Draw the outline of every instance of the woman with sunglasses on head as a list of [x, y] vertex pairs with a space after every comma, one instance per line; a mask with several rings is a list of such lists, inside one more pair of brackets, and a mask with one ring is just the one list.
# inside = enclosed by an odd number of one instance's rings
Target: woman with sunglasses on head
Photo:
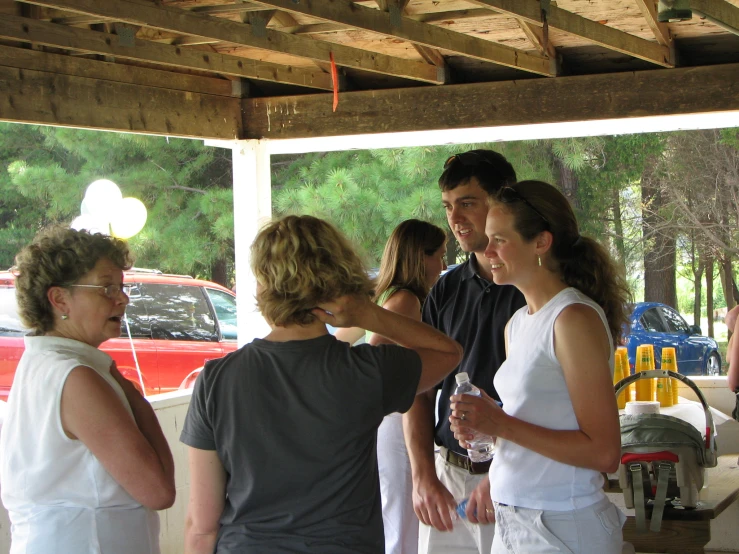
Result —
[[25, 346], [8, 399], [8, 410], [0, 442], [0, 477], [3, 503], [8, 510], [12, 526], [11, 554], [76, 554], [80, 553], [151, 554], [159, 553], [159, 519], [154, 511], [172, 506], [175, 495], [173, 458], [152, 408], [133, 385], [120, 374], [110, 356], [98, 349], [105, 340], [119, 337], [128, 298], [122, 289], [123, 270], [132, 267], [127, 243], [105, 235], [56, 227], [40, 233], [16, 258], [16, 296], [21, 320], [34, 331], [24, 338]]
[[[421, 308], [431, 288], [445, 269], [446, 235], [442, 229], [430, 223], [416, 219], [411, 219], [403, 222], [394, 229], [385, 246], [372, 300], [383, 308], [421, 321]], [[413, 507], [411, 467], [404, 439], [401, 413], [394, 413], [385, 417], [378, 430], [377, 448], [386, 554], [417, 554], [419, 523]], [[337, 338], [351, 342], [359, 338], [355, 329], [339, 329], [336, 334]], [[369, 333], [369, 345], [387, 344], [392, 342], [380, 335]]]
[[608, 500], [603, 490], [602, 472], [615, 472], [620, 460], [620, 427], [612, 382], [615, 345], [627, 320], [625, 306], [630, 292], [606, 250], [594, 240], [580, 235], [574, 213], [566, 198], [552, 185], [536, 181], [526, 181], [502, 188], [491, 200], [486, 227], [489, 242], [485, 255], [490, 262], [496, 284], [512, 284], [522, 292], [528, 304], [513, 315], [506, 327], [506, 360], [495, 376], [495, 386], [503, 403], [502, 409], [487, 396], [454, 395], [450, 420], [457, 439], [466, 447], [473, 429], [496, 438], [495, 455], [489, 476], [497, 526], [492, 553], [551, 552], [621, 554], [623, 514]]

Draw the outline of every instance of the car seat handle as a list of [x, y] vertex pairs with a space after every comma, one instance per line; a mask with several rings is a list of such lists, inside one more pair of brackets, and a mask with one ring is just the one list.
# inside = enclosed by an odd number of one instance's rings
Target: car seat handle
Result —
[[716, 454], [715, 436], [716, 434], [713, 418], [708, 404], [703, 394], [698, 386], [689, 378], [679, 373], [662, 369], [654, 370], [640, 371], [621, 380], [613, 386], [616, 396], [629, 385], [641, 379], [668, 378], [675, 379], [681, 381], [691, 388], [700, 401], [704, 410], [706, 425], [706, 432], [705, 443], [706, 449], [714, 458]]

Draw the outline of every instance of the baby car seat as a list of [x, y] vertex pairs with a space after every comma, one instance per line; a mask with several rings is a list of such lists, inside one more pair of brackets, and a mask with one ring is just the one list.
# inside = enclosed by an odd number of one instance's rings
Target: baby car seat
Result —
[[619, 381], [615, 386], [616, 396], [628, 385], [640, 379], [670, 378], [682, 381], [695, 392], [704, 409], [706, 425], [705, 436], [690, 423], [668, 415], [654, 414], [620, 415], [621, 437], [621, 463], [618, 471], [620, 487], [623, 491], [626, 508], [634, 508], [637, 529], [646, 531], [646, 509], [649, 499], [653, 501], [650, 530], [656, 532], [660, 530], [667, 496], [678, 497], [683, 508], [695, 508], [698, 500], [698, 493], [703, 488], [705, 468], [717, 466], [715, 435], [716, 431], [710, 409], [700, 389], [686, 376], [667, 370], [652, 370], [637, 373]]

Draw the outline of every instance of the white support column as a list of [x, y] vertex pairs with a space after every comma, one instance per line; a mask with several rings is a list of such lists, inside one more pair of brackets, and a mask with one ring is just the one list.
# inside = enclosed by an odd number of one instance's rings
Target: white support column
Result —
[[257, 140], [244, 140], [233, 143], [232, 150], [233, 172], [234, 224], [235, 250], [235, 270], [237, 290], [237, 307], [238, 345], [243, 346], [254, 338], [266, 335], [270, 330], [266, 322], [256, 310], [255, 296], [256, 292], [256, 281], [250, 269], [250, 247], [260, 228], [271, 219], [271, 185], [270, 156], [265, 142]]

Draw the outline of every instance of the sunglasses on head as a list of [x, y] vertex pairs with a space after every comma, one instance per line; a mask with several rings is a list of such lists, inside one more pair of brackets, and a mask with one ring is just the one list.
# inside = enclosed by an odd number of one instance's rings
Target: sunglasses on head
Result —
[[551, 227], [551, 226], [547, 218], [524, 196], [518, 191], [516, 189], [509, 186], [505, 186], [500, 189], [495, 198], [501, 202], [507, 204], [519, 201], [522, 202], [538, 215], [546, 225], [547, 227]]

